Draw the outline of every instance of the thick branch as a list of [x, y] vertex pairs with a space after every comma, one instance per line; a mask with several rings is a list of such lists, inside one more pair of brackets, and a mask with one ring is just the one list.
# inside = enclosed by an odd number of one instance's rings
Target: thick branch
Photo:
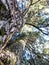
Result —
[[48, 34], [43, 32], [43, 30], [41, 30], [38, 26], [31, 24], [33, 23], [27, 23], [27, 22], [24, 24], [30, 25], [36, 28], [41, 32], [46, 35], [48, 35]]

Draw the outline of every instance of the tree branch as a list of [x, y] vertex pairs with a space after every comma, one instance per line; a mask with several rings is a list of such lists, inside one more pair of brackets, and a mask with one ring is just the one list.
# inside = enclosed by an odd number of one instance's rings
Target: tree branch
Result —
[[28, 8], [24, 10], [23, 15], [24, 17], [28, 11], [30, 7], [31, 6], [39, 2], [41, 0], [39, 0], [34, 3], [32, 4], [31, 2]]
[[46, 35], [48, 35], [48, 34], [43, 32], [43, 30], [41, 30], [38, 26], [31, 24], [33, 23], [27, 23], [27, 22], [24, 24], [30, 25], [36, 28], [41, 32]]
[[30, 6], [35, 4], [39, 2], [41, 0], [39, 0], [34, 3], [32, 4], [31, 2]]

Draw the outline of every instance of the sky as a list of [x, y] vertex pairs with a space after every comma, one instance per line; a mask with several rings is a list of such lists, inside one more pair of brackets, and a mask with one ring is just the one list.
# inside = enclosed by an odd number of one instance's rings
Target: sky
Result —
[[20, 10], [22, 11], [22, 8], [24, 11], [27, 7], [29, 2], [29, 0], [23, 0], [23, 3], [22, 0], [17, 0], [18, 4]]

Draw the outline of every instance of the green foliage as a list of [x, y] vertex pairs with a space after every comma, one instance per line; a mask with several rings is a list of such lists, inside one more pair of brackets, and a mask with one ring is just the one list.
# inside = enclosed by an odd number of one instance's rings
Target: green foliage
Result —
[[3, 28], [1, 29], [0, 30], [0, 35], [4, 36], [5, 34], [5, 29]]
[[0, 44], [2, 44], [2, 41], [0, 41]]

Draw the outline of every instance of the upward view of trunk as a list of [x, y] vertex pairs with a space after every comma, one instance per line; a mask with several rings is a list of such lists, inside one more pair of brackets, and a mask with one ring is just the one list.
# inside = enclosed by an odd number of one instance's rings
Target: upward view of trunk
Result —
[[24, 23], [23, 18], [23, 16], [18, 7], [17, 0], [7, 0], [7, 4], [10, 11], [12, 21], [11, 19], [11, 27], [14, 26], [18, 29], [16, 30], [19, 31], [22, 27]]
[[[9, 12], [9, 15], [12, 17], [8, 19], [10, 19], [10, 21], [7, 21], [7, 26], [9, 22], [9, 29], [8, 26], [7, 28], [5, 24], [5, 29], [8, 28], [6, 35], [7, 34], [6, 40], [5, 40], [2, 48], [0, 49], [3, 50], [5, 46], [6, 46], [8, 42], [12, 37], [15, 33], [20, 32], [20, 30], [22, 27], [24, 23], [23, 16], [22, 12], [20, 11], [18, 7], [17, 0], [1, 0], [1, 1]], [[18, 65], [20, 65], [20, 61], [22, 53], [22, 49], [23, 51], [22, 46], [23, 45], [19, 45], [19, 42], [17, 45], [17, 43], [15, 44], [11, 44], [13, 45], [9, 48], [12, 48], [12, 52], [14, 52], [16, 56], [16, 60], [17, 58], [16, 63]], [[17, 46], [18, 44], [18, 48], [20, 46], [19, 50], [18, 50]], [[12, 30], [12, 34], [11, 32]], [[8, 32], [8, 30], [9, 30], [9, 31]], [[5, 45], [4, 46], [4, 44], [5, 44]], [[3, 54], [4, 54], [4, 53], [3, 52]]]

